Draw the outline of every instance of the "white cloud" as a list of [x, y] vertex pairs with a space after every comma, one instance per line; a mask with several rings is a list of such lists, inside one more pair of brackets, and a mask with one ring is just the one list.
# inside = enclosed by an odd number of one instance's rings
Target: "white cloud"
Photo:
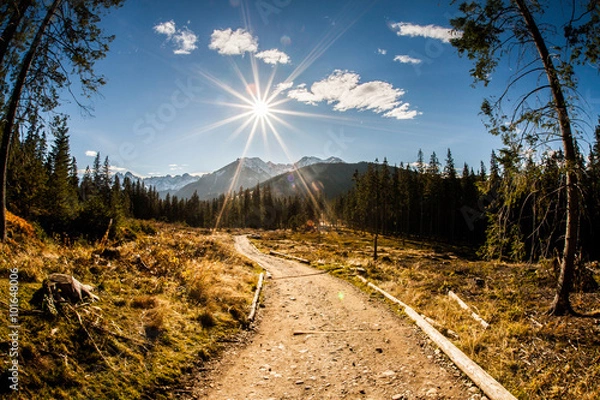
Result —
[[258, 40], [245, 30], [240, 28], [234, 31], [230, 28], [223, 30], [214, 30], [211, 36], [211, 41], [208, 47], [213, 50], [217, 50], [219, 54], [226, 55], [242, 55], [247, 52], [252, 53], [256, 53], [258, 50]]
[[399, 98], [405, 94], [403, 90], [395, 88], [389, 83], [381, 81], [373, 81], [360, 83], [360, 76], [352, 72], [336, 70], [328, 77], [320, 81], [313, 83], [309, 89], [303, 84], [288, 92], [288, 97], [307, 104], [316, 105], [321, 102], [326, 102], [333, 105], [334, 110], [342, 112], [353, 109], [361, 111], [370, 110], [385, 117], [401, 119], [411, 119], [420, 114], [414, 110], [409, 110], [409, 104], [400, 102]]
[[171, 39], [176, 43], [178, 47], [174, 50], [174, 54], [191, 54], [191, 52], [197, 48], [196, 41], [197, 43], [197, 36], [190, 30], [186, 28], [178, 31]]
[[387, 54], [387, 50], [385, 49], [378, 48], [377, 51], [377, 53], [381, 55], [385, 55]]
[[396, 55], [393, 60], [402, 63], [407, 64], [411, 64], [416, 65], [421, 63], [422, 61], [421, 59], [410, 57], [412, 56], [404, 55]]
[[449, 43], [450, 39], [462, 37], [462, 32], [434, 25], [420, 25], [404, 22], [400, 22], [398, 23], [393, 23], [389, 26], [394, 30], [395, 30], [398, 36], [407, 36], [414, 37], [418, 36], [441, 40], [442, 42]]
[[414, 119], [417, 115], [423, 114], [415, 110], [409, 110], [410, 104], [408, 103], [403, 103], [402, 105], [384, 114], [383, 116], [389, 118], [393, 118], [401, 120], [406, 119]]
[[154, 26], [154, 31], [159, 34], [163, 34], [167, 36], [167, 40], [172, 42], [175, 46], [174, 51], [173, 49], [174, 54], [180, 54], [187, 55], [197, 48], [196, 43], [198, 39], [196, 35], [191, 30], [186, 27], [181, 29], [177, 29], [174, 21], [172, 20]]
[[86, 156], [91, 157], [95, 157], [99, 154], [97, 153], [99, 152], [91, 150], [87, 150], [85, 153]]
[[276, 49], [270, 49], [256, 54], [255, 57], [260, 59], [264, 62], [268, 64], [289, 64], [290, 60], [289, 56], [285, 53]]
[[280, 93], [285, 91], [289, 89], [293, 86], [293, 82], [283, 82], [278, 84], [277, 84], [274, 91], [276, 93]]
[[154, 31], [160, 34], [164, 34], [168, 36], [173, 36], [176, 32], [175, 22], [172, 20], [154, 26]]

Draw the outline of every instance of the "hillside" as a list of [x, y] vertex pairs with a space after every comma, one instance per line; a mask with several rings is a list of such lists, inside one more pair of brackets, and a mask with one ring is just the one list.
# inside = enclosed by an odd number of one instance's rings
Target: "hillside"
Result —
[[[212, 173], [204, 175], [197, 181], [183, 187], [174, 194], [179, 198], [190, 198], [196, 191], [201, 200], [209, 200], [217, 197], [224, 193], [228, 192], [233, 185], [234, 190], [238, 190], [241, 187], [247, 188], [254, 187], [258, 184], [272, 177], [265, 169], [257, 168], [252, 168], [252, 163], [244, 162], [244, 159], [239, 159]], [[239, 172], [236, 179], [236, 172], [239, 168]]]
[[353, 176], [356, 170], [361, 174], [366, 172], [368, 165], [369, 164], [365, 162], [350, 164], [343, 163], [329, 164], [316, 164], [304, 167], [288, 173], [277, 176], [264, 182], [263, 186], [269, 185], [274, 196], [292, 196], [298, 194], [305, 195], [309, 189], [314, 194], [321, 193], [325, 198], [330, 199], [334, 198], [349, 191], [353, 186]]

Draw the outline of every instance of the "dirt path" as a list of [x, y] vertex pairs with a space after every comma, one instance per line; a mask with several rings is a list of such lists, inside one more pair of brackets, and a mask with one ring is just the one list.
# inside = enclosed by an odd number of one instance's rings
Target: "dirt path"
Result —
[[264, 294], [265, 308], [260, 309], [258, 329], [247, 345], [234, 347], [226, 353], [194, 390], [196, 397], [214, 400], [229, 399], [480, 399], [478, 390], [466, 383], [464, 378], [428, 343], [418, 329], [395, 315], [378, 300], [373, 300], [348, 283], [301, 264], [262, 254], [251, 245], [246, 237], [236, 237], [236, 249], [268, 270], [273, 277], [267, 281]]

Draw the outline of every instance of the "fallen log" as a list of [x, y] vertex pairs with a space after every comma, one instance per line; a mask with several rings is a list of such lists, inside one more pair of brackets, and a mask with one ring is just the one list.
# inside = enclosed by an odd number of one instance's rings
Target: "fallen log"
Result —
[[489, 324], [476, 313], [472, 310], [470, 306], [465, 303], [462, 299], [456, 295], [453, 291], [449, 291], [448, 296], [453, 299], [458, 303], [460, 307], [467, 311], [471, 313], [471, 317], [481, 324], [485, 330], [486, 329], [490, 326], [489, 325]]
[[269, 254], [272, 255], [278, 256], [290, 259], [306, 264], [310, 264], [310, 262], [309, 260], [298, 257], [283, 253], [274, 251], [275, 250], [270, 250]]
[[421, 314], [422, 317], [435, 328], [447, 337], [452, 338], [450, 339], [458, 340], [460, 339], [459, 335], [455, 332], [451, 330], [446, 328], [438, 322], [428, 317], [423, 314]]

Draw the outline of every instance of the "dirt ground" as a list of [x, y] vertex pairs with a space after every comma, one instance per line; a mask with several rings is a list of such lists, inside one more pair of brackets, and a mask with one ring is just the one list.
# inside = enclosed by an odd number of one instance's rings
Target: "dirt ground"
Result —
[[236, 249], [265, 268], [270, 276], [266, 281], [255, 333], [241, 344], [234, 345], [217, 361], [211, 362], [189, 393], [192, 397], [218, 400], [235, 399], [465, 399], [477, 400], [486, 398], [425, 337], [415, 326], [396, 315], [380, 299], [373, 299], [348, 283], [297, 262], [285, 260], [258, 252], [245, 237], [236, 237]]

